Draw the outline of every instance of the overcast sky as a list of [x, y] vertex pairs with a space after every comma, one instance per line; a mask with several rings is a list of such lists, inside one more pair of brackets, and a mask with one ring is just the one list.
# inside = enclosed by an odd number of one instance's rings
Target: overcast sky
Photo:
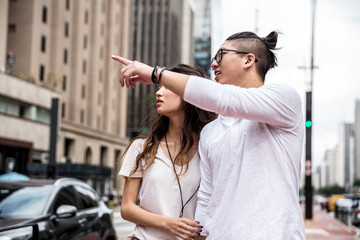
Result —
[[[319, 68], [314, 70], [313, 90], [313, 142], [312, 149], [313, 169], [323, 161], [325, 151], [334, 147], [339, 141], [339, 124], [343, 122], [354, 122], [355, 104], [356, 99], [360, 99], [360, 0], [316, 0], [316, 7], [314, 43], [314, 65]], [[278, 51], [278, 67], [269, 71], [266, 78], [266, 84], [277, 83], [287, 84], [295, 88], [302, 98], [305, 112], [305, 92], [309, 90], [311, 47], [311, 18], [312, 4], [311, 0], [255, 0], [251, 1], [239, 0], [211, 0], [213, 21], [212, 30], [212, 55], [227, 37], [234, 33], [244, 31], [256, 31], [261, 38], [275, 29], [282, 32], [278, 40], [278, 47], [283, 48]], [[303, 66], [308, 70], [302, 70], [298, 68]]]

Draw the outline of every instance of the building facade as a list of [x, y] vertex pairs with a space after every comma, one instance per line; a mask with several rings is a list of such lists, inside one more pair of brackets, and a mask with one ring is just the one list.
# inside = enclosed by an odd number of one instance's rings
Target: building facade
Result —
[[339, 126], [339, 143], [332, 149], [327, 150], [324, 157], [324, 160], [319, 168], [320, 180], [318, 187], [323, 187], [331, 185], [337, 185], [341, 187], [344, 187], [346, 192], [353, 192], [353, 185], [355, 178], [355, 162], [354, 158], [355, 154], [354, 133], [354, 123], [340, 123]]
[[351, 192], [354, 180], [354, 123], [340, 123], [340, 132], [339, 151], [338, 160], [340, 164], [340, 168], [342, 174], [339, 179], [339, 185], [345, 187], [345, 192]]
[[[193, 29], [194, 15], [193, 4], [188, 0], [132, 0], [131, 7], [130, 39], [129, 52], [130, 59], [141, 61], [151, 66], [161, 66], [170, 67], [179, 63], [194, 64], [194, 52]], [[146, 132], [151, 123], [151, 117], [154, 113], [155, 109], [155, 98], [156, 86], [150, 85], [136, 84], [136, 88], [128, 90], [128, 103], [127, 107], [128, 111], [127, 120], [127, 136], [132, 138], [143, 132]]]
[[354, 154], [355, 168], [355, 178], [356, 180], [360, 180], [360, 99], [357, 99], [355, 103], [355, 121], [354, 125], [355, 125], [354, 134], [355, 156]]
[[[99, 1], [77, 0], [0, 0], [8, 8], [7, 20], [1, 15], [0, 28], [1, 33], [7, 33], [6, 46], [0, 46], [0, 53], [12, 51], [15, 55], [15, 62], [11, 70], [11, 77], [4, 77], [9, 81], [21, 82], [16, 88], [26, 85], [26, 89], [31, 89], [35, 86], [34, 94], [40, 95], [36, 101], [30, 97], [26, 98], [16, 93], [11, 96], [1, 91], [4, 102], [10, 100], [32, 106], [38, 106], [48, 118], [51, 107], [51, 99], [55, 97], [59, 99], [59, 121], [56, 139], [57, 176], [73, 176], [86, 181], [100, 193], [105, 195], [111, 187], [122, 191], [122, 181], [116, 177], [121, 164], [118, 159], [127, 146], [126, 125], [127, 90], [120, 87], [118, 82], [120, 65], [109, 58], [113, 54], [128, 57], [130, 10], [130, 0], [103, 0]], [[3, 148], [12, 148], [14, 141], [28, 142], [32, 153], [28, 161], [28, 174], [34, 177], [44, 177], [48, 158], [50, 136], [41, 135], [37, 139], [29, 136], [20, 138], [23, 124], [14, 124], [14, 119], [5, 112], [0, 112], [4, 122], [13, 127], [9, 129], [0, 128], [1, 143]], [[46, 121], [43, 132], [50, 131], [50, 124]], [[33, 129], [33, 134], [40, 134], [37, 130]], [[40, 138], [44, 143], [39, 144]]]
[[196, 7], [195, 30], [194, 34], [195, 40], [195, 65], [201, 67], [210, 77], [211, 73], [211, 68], [210, 64], [211, 54], [211, 15], [210, 0], [199, 0], [195, 2]]

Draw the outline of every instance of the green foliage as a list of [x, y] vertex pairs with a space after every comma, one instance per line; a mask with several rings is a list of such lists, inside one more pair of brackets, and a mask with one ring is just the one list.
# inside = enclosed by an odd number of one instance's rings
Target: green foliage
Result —
[[329, 196], [333, 194], [342, 194], [346, 191], [345, 190], [344, 188], [339, 186], [336, 184], [334, 185], [326, 186], [322, 188], [319, 188], [316, 192], [317, 194], [321, 194], [327, 196]]
[[360, 179], [355, 179], [354, 182], [353, 186], [360, 186]]
[[299, 191], [299, 195], [304, 195], [305, 193], [304, 188], [300, 188]]
[[148, 94], [146, 97], [148, 105], [149, 104], [155, 104], [156, 102], [156, 95], [154, 94]]

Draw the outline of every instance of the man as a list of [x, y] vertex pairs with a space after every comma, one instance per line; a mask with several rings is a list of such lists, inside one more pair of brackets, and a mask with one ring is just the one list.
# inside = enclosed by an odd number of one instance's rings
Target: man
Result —
[[134, 86], [135, 82], [151, 83], [151, 80], [164, 86], [198, 107], [219, 113], [218, 119], [208, 124], [202, 131], [199, 144], [199, 151], [201, 159], [201, 183], [198, 195], [198, 202], [195, 219], [203, 225], [202, 236], [197, 238], [210, 240], [231, 239], [235, 240], [244, 239], [285, 239], [305, 239], [304, 225], [299, 204], [298, 188], [304, 131], [301, 100], [295, 90], [286, 86], [276, 85], [264, 85], [266, 72], [277, 65], [276, 55], [272, 52], [276, 46], [278, 33], [272, 32], [264, 39], [249, 31], [231, 35], [222, 45], [212, 61], [215, 79], [220, 85], [214, 82], [199, 81], [196, 77], [172, 73], [163, 69], [152, 68], [144, 64], [114, 56], [113, 58], [127, 65], [122, 69], [120, 82], [122, 86]]

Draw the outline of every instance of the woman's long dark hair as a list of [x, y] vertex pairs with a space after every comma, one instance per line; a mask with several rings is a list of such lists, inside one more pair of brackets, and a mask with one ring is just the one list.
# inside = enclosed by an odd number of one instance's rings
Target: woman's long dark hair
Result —
[[[183, 108], [185, 113], [185, 117], [182, 129], [181, 130], [181, 145], [180, 152], [173, 161], [182, 167], [179, 175], [185, 173], [188, 169], [189, 160], [187, 156], [192, 146], [198, 142], [202, 128], [208, 123], [216, 118], [217, 114], [200, 109], [182, 100], [181, 108]], [[151, 126], [149, 132], [139, 136], [132, 141], [129, 146], [133, 143], [134, 140], [141, 138], [146, 139], [144, 145], [143, 152], [139, 153], [136, 159], [136, 165], [130, 174], [134, 174], [140, 167], [145, 172], [154, 161], [160, 142], [167, 132], [169, 127], [169, 118], [159, 114], [154, 116], [151, 122]], [[179, 64], [169, 69], [171, 71], [189, 75], [193, 75], [205, 78], [209, 78], [202, 69], [198, 67], [194, 67], [184, 64]], [[128, 147], [123, 155], [125, 155], [128, 149]], [[185, 171], [183, 167], [183, 166], [185, 166]]]

